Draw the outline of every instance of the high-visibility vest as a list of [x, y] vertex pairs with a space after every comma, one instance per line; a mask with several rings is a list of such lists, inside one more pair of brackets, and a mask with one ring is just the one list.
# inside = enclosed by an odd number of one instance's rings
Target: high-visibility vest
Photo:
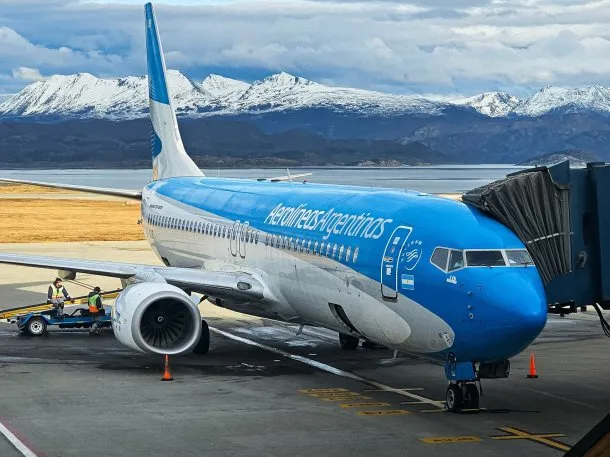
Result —
[[63, 286], [59, 288], [57, 288], [54, 286], [52, 286], [55, 293], [54, 293], [52, 298], [56, 300], [62, 298], [64, 298], [63, 291]]
[[99, 294], [95, 294], [95, 295], [90, 296], [88, 302], [89, 307], [89, 311], [93, 313], [98, 312], [97, 303], [97, 299], [98, 299], [100, 295]]

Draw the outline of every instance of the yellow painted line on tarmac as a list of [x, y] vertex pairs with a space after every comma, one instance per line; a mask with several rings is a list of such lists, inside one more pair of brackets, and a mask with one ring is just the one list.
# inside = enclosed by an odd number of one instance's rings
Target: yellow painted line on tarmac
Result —
[[476, 436], [461, 436], [457, 437], [437, 437], [423, 438], [419, 440], [427, 444], [437, 444], [460, 443], [482, 442], [482, 439]]
[[362, 403], [346, 403], [338, 405], [342, 408], [356, 408], [377, 407], [383, 407], [390, 406], [390, 403], [382, 402], [366, 402]]
[[327, 393], [340, 392], [347, 392], [348, 390], [344, 388], [317, 388], [313, 389], [303, 389], [299, 390], [300, 393], [309, 394]]
[[355, 392], [346, 391], [344, 392], [339, 392], [319, 393], [309, 394], [309, 396], [316, 398], [322, 398], [343, 397], [358, 396], [362, 394]]
[[320, 400], [328, 402], [337, 401], [344, 401], [365, 400], [372, 400], [372, 397], [371, 397], [359, 395], [357, 396], [353, 396], [335, 397], [319, 398]]
[[392, 416], [409, 414], [409, 411], [401, 409], [396, 409], [398, 410], [388, 410], [366, 411], [361, 411], [357, 412], [358, 415], [363, 416], [387, 416], [392, 415]]
[[529, 433], [523, 430], [512, 427], [503, 427], [497, 429], [499, 430], [509, 434], [510, 435], [495, 436], [489, 437], [494, 440], [509, 440], [522, 439], [531, 441], [559, 450], [566, 452], [572, 448], [565, 443], [553, 439], [551, 438], [564, 437], [566, 435], [558, 433], [538, 434]]
[[447, 412], [443, 409], [429, 409], [427, 410], [420, 410], [417, 412], [422, 413], [440, 413]]

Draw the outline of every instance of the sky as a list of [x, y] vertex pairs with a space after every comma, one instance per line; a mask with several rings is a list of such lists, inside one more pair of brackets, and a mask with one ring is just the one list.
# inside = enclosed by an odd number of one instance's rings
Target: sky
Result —
[[[579, 86], [610, 83], [610, 0], [590, 1], [580, 0], [351, 0], [163, 0], [154, 3], [168, 67], [180, 70], [194, 80], [201, 80], [210, 72], [251, 82], [282, 71], [331, 85], [353, 87], [396, 93], [431, 95], [441, 97], [467, 96], [486, 91], [500, 90], [525, 98], [546, 85]], [[100, 77], [139, 75], [146, 73], [143, 2], [128, 0], [0, 0], [0, 98], [17, 92], [27, 85], [55, 74], [91, 73]]]

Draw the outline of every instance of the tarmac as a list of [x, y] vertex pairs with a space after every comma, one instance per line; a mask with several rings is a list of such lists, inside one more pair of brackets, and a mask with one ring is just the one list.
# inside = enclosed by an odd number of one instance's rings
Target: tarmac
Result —
[[[610, 411], [608, 350], [610, 341], [604, 336], [596, 316], [590, 312], [560, 317], [551, 315], [544, 333], [521, 355], [513, 359], [510, 379], [483, 381], [482, 411], [477, 414], [454, 414], [443, 411], [446, 384], [442, 365], [401, 353], [395, 360], [391, 351], [384, 349], [341, 350], [334, 332], [308, 327], [297, 336], [297, 326], [247, 316], [204, 303], [201, 310], [212, 328], [210, 353], [203, 356], [189, 355], [170, 359], [173, 382], [161, 382], [162, 358], [134, 353], [117, 343], [109, 329], [100, 337], [91, 337], [86, 330], [51, 330], [48, 336], [36, 338], [22, 336], [13, 324], [0, 324], [0, 456], [186, 456], [197, 455], [266, 456], [464, 456], [560, 456]], [[0, 251], [155, 264], [159, 263], [143, 241], [1, 245]], [[0, 309], [41, 302], [55, 271], [0, 265]], [[111, 290], [120, 286], [119, 280], [81, 275], [77, 281]], [[529, 356], [534, 352], [539, 379], [527, 379]], [[66, 283], [72, 296], [87, 292], [84, 287]]]

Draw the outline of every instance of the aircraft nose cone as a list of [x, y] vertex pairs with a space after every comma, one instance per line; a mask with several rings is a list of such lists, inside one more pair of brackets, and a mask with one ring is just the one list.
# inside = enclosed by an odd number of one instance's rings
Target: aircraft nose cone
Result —
[[542, 285], [539, 280], [530, 282], [519, 282], [503, 300], [502, 307], [505, 318], [500, 326], [500, 332], [506, 341], [506, 346], [509, 353], [508, 357], [518, 354], [526, 348], [544, 329], [547, 319], [547, 308], [546, 297]]

